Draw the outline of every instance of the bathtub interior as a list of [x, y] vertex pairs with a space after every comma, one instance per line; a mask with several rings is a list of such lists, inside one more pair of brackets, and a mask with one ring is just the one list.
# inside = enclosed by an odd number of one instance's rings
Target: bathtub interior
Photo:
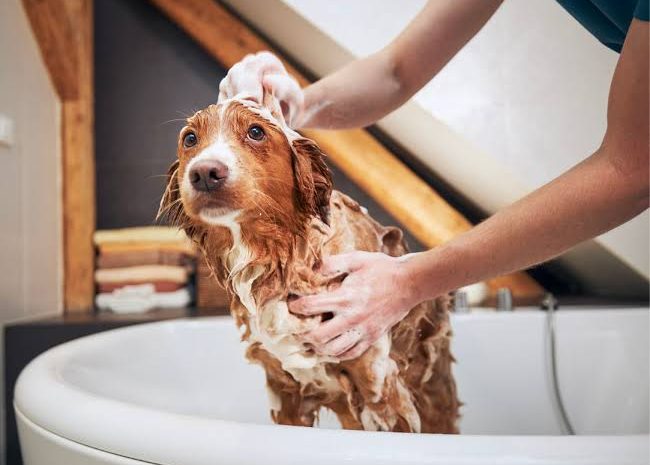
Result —
[[[244, 361], [245, 344], [241, 343], [233, 321], [229, 317], [168, 322], [121, 330], [120, 338], [107, 333], [87, 340], [83, 351], [70, 351], [69, 359], [61, 366], [59, 376], [67, 384], [91, 394], [144, 407], [198, 417], [270, 425], [263, 369]], [[560, 425], [554, 412], [545, 356], [544, 313], [539, 310], [506, 315], [492, 314], [455, 315], [452, 323], [455, 335], [453, 350], [458, 362], [454, 368], [461, 400], [465, 403], [462, 411], [461, 432], [467, 434], [496, 435], [561, 435]], [[647, 310], [565, 311], [558, 312], [558, 339], [560, 384], [570, 418], [579, 434], [648, 434], [648, 375], [649, 359]], [[322, 412], [320, 427], [337, 427], [338, 423], [332, 413]]]

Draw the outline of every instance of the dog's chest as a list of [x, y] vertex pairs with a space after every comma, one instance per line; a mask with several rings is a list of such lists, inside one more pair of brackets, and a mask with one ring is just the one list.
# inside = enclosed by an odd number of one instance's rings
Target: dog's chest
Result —
[[253, 282], [262, 274], [262, 269], [253, 269], [249, 267], [231, 278], [234, 291], [248, 315], [248, 328], [250, 332], [246, 342], [253, 343], [258, 342], [268, 352], [280, 362], [283, 369], [291, 374], [293, 378], [304, 386], [312, 384], [323, 390], [332, 391], [340, 389], [338, 380], [328, 374], [326, 368], [327, 364], [337, 362], [335, 358], [318, 355], [306, 348], [296, 335], [315, 328], [320, 321], [316, 318], [299, 318], [289, 312], [286, 301], [275, 299], [268, 302], [262, 306], [258, 306], [253, 292]]

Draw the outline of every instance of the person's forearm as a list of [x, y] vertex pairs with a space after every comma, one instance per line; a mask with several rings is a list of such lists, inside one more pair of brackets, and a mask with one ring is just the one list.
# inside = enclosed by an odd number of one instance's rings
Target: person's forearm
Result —
[[500, 5], [501, 0], [432, 0], [397, 38], [380, 52], [354, 62], [304, 89], [305, 111], [298, 123], [298, 127], [309, 128], [338, 129], [365, 126], [373, 123], [403, 104], [442, 69], [457, 52], [478, 32]]
[[650, 31], [648, 23], [634, 19], [630, 29], [612, 80], [608, 109], [608, 126], [602, 145], [596, 153], [561, 176], [457, 238], [429, 252], [411, 255], [403, 265], [416, 298], [425, 299], [456, 288], [492, 277], [532, 266], [555, 257], [575, 245], [618, 226], [648, 208], [649, 198], [649, 160], [648, 69], [648, 47]]
[[419, 300], [425, 300], [465, 285], [532, 266], [555, 257], [580, 242], [598, 235], [623, 223], [648, 208], [648, 167], [647, 154], [622, 154], [632, 159], [622, 165], [614, 160], [620, 160], [606, 147], [560, 177], [495, 215], [466, 233], [451, 241], [427, 252], [408, 256], [405, 266]]
[[341, 129], [368, 126], [404, 103], [400, 85], [391, 70], [390, 57], [383, 51], [355, 61], [304, 89], [305, 109], [298, 122], [297, 126], [301, 128]]

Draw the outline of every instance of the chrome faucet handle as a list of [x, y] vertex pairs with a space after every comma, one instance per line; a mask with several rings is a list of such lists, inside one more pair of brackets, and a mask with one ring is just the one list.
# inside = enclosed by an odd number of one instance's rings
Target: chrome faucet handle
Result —
[[512, 296], [511, 292], [509, 288], [499, 288], [497, 292], [497, 304], [496, 311], [514, 311]]
[[457, 290], [454, 295], [454, 304], [453, 308], [455, 313], [469, 313], [470, 309], [468, 304], [467, 293], [461, 290]]
[[543, 310], [557, 310], [559, 307], [559, 303], [558, 301], [552, 293], [546, 293], [540, 304], [540, 308]]

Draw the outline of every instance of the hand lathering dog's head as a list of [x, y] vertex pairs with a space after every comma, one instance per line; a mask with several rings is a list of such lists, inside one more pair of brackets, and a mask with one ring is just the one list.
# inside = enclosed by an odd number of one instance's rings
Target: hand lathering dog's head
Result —
[[270, 95], [263, 104], [244, 98], [237, 98], [209, 106], [190, 117], [180, 132], [178, 140], [177, 159], [170, 168], [167, 186], [161, 202], [159, 214], [167, 215], [174, 222], [190, 231], [203, 227], [218, 226], [234, 221], [244, 226], [247, 222], [268, 224], [286, 228], [298, 234], [310, 216], [317, 216], [327, 223], [329, 200], [331, 192], [331, 175], [324, 161], [324, 155], [313, 141], [302, 137], [284, 124], [279, 106]]

